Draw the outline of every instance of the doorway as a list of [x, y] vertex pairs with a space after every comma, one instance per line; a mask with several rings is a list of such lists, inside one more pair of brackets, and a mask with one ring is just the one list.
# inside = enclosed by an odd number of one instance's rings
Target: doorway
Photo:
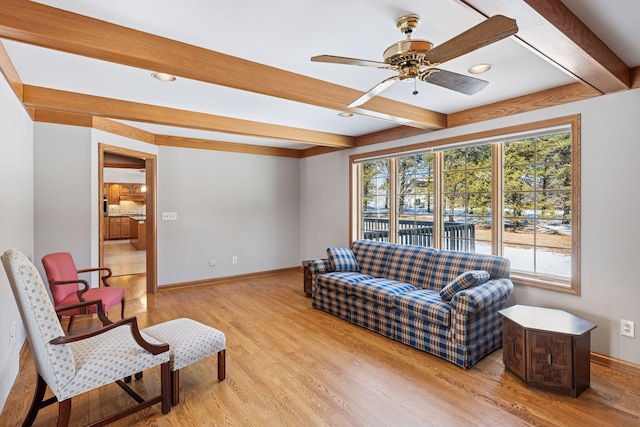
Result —
[[[114, 275], [146, 275], [146, 293], [157, 293], [157, 269], [156, 216], [156, 155], [112, 146], [99, 144], [99, 221], [99, 264], [111, 267]], [[114, 173], [118, 176], [117, 182], [112, 178]]]

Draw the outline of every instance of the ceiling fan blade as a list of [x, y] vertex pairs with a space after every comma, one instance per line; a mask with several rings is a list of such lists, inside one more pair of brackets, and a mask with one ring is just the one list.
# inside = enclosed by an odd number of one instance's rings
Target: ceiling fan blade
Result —
[[400, 76], [394, 76], [384, 80], [357, 99], [348, 106], [348, 108], [351, 108], [359, 106], [363, 104], [383, 91], [400, 79]]
[[473, 27], [453, 38], [435, 47], [425, 54], [425, 58], [435, 65], [440, 64], [493, 43], [517, 33], [518, 28], [515, 20], [501, 15], [496, 15]]
[[395, 70], [395, 67], [383, 62], [372, 61], [345, 57], [336, 56], [328, 55], [319, 55], [317, 56], [311, 57], [311, 61], [316, 62], [321, 62], [342, 64], [374, 67], [378, 68]]
[[423, 81], [465, 94], [470, 95], [474, 94], [485, 88], [489, 82], [484, 80], [444, 70], [438, 70], [431, 73], [429, 76], [422, 79]]

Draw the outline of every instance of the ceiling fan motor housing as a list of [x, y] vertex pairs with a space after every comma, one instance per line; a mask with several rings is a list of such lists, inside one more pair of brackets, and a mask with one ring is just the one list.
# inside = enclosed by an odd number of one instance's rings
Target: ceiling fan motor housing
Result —
[[435, 65], [437, 64], [427, 64], [424, 58], [426, 53], [432, 49], [434, 45], [430, 42], [425, 40], [403, 40], [388, 47], [383, 54], [384, 61], [390, 65], [399, 66], [414, 64]]

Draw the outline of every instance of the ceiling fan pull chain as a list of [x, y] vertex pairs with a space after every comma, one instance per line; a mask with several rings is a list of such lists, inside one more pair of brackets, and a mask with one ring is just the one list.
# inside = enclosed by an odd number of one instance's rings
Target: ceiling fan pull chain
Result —
[[417, 78], [418, 77], [414, 78], [414, 88], [413, 95], [417, 95], [419, 92], [417, 90]]

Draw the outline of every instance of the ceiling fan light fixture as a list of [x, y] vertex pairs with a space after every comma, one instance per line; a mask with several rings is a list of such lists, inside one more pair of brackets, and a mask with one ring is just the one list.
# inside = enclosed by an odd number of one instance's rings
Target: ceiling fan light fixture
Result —
[[472, 74], [479, 74], [484, 73], [488, 71], [492, 68], [492, 64], [478, 64], [473, 66], [468, 69], [468, 72]]
[[176, 80], [175, 76], [171, 74], [159, 72], [155, 72], [151, 74], [152, 77], [163, 82], [172, 82]]

